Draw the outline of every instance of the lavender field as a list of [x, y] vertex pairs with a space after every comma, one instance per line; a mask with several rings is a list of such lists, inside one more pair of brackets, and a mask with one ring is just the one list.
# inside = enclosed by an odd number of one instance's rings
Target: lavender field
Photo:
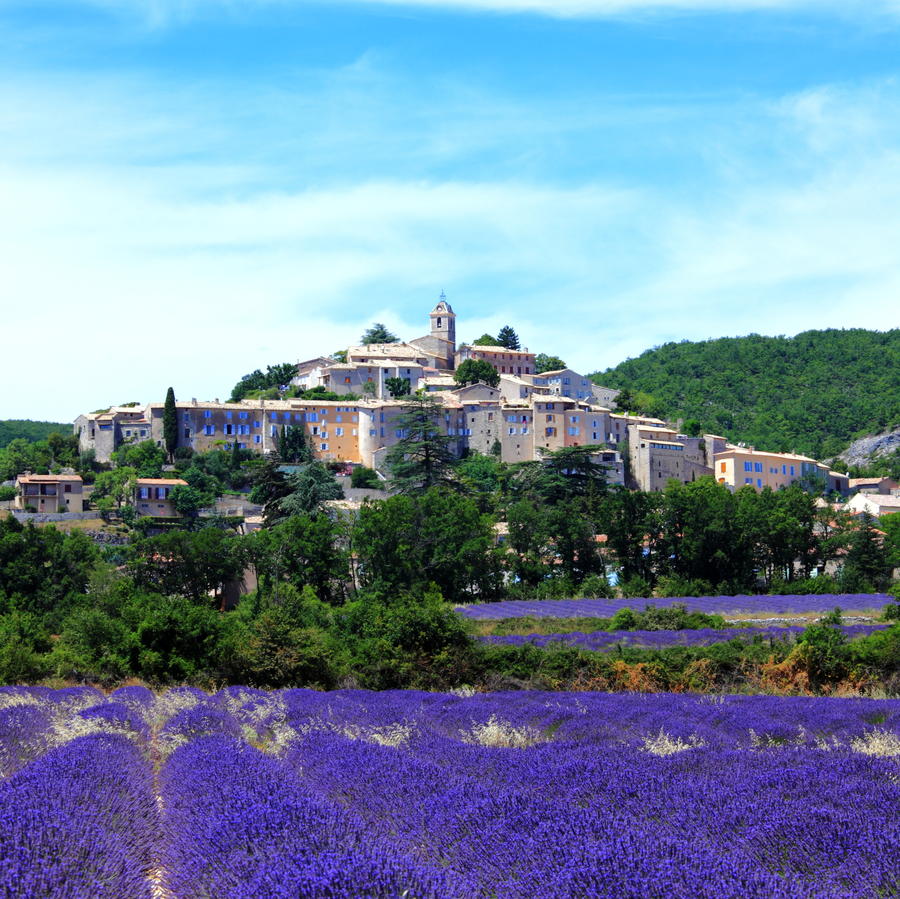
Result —
[[0, 688], [0, 895], [38, 897], [664, 897], [883, 897], [900, 895], [900, 700], [555, 693], [452, 694], [226, 690], [212, 696], [184, 687], [157, 696], [142, 687], [125, 687], [106, 697], [93, 689]]
[[758, 613], [764, 617], [795, 614], [826, 613], [839, 606], [844, 612], [876, 612], [896, 600], [888, 594], [818, 594], [814, 595], [752, 595], [655, 598], [553, 600], [512, 600], [462, 606], [458, 609], [464, 616], [479, 620], [524, 617], [611, 617], [622, 608], [641, 609], [648, 605], [664, 608], [683, 603], [690, 612], [701, 612], [709, 614], [746, 614]]
[[[483, 636], [479, 638], [482, 642], [493, 644], [520, 645], [528, 643], [541, 647], [556, 644], [592, 651], [603, 651], [619, 645], [632, 646], [638, 648], [663, 649], [675, 646], [705, 646], [734, 639], [749, 641], [755, 639], [793, 641], [806, 629], [801, 626], [769, 626], [764, 627], [703, 628], [676, 630], [632, 630], [577, 632], [558, 634], [498, 635]], [[848, 639], [866, 636], [889, 625], [844, 625], [839, 628]]]

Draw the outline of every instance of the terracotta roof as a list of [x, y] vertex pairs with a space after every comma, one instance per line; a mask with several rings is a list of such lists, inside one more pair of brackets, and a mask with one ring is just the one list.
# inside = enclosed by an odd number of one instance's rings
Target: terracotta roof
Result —
[[524, 356], [534, 356], [535, 354], [528, 351], [520, 350], [513, 350], [507, 347], [492, 345], [474, 345], [464, 344], [465, 347], [472, 350], [496, 353], [512, 353]]
[[139, 478], [134, 482], [139, 486], [157, 486], [182, 485], [187, 486], [187, 482], [182, 479], [148, 478]]
[[17, 477], [17, 481], [23, 483], [55, 483], [61, 481], [73, 481], [82, 482], [81, 476], [74, 474], [42, 475], [28, 475], [22, 474]]

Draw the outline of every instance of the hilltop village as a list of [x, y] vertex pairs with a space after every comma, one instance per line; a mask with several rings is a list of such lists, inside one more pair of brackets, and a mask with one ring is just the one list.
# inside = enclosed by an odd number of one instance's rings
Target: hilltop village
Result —
[[[549, 451], [578, 446], [596, 447], [595, 461], [605, 469], [607, 482], [649, 492], [663, 490], [672, 478], [685, 484], [710, 474], [727, 487], [781, 488], [797, 482], [816, 482], [825, 493], [847, 495], [851, 486], [847, 475], [830, 470], [829, 466], [804, 455], [768, 452], [751, 446], [734, 445], [718, 434], [686, 435], [667, 421], [616, 410], [617, 391], [594, 384], [587, 376], [568, 368], [539, 372], [535, 353], [516, 347], [477, 343], [456, 345], [456, 315], [444, 294], [429, 315], [430, 333], [412, 340], [351, 346], [343, 353], [298, 362], [290, 385], [308, 395], [318, 387], [328, 399], [256, 398], [234, 402], [177, 400], [178, 446], [199, 452], [236, 447], [265, 455], [276, 449], [282, 429], [304, 428], [315, 459], [371, 468], [383, 475], [385, 455], [405, 435], [397, 420], [407, 410], [409, 393], [433, 393], [444, 409], [442, 427], [457, 458], [476, 451], [510, 463], [537, 460]], [[164, 403], [154, 402], [144, 405], [113, 406], [107, 410], [80, 415], [73, 424], [81, 452], [92, 453], [97, 463], [106, 463], [122, 445], [149, 440], [162, 447]], [[460, 377], [464, 372], [485, 372], [484, 363], [492, 367], [487, 378]]]

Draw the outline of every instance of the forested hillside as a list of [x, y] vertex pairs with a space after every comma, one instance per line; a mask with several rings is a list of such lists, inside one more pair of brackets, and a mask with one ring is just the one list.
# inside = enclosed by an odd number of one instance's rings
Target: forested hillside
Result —
[[1, 420], [0, 425], [0, 448], [7, 446], [13, 439], [22, 438], [32, 441], [45, 440], [51, 433], [70, 434], [72, 430], [72, 423], [60, 423], [26, 420]]
[[668, 343], [592, 376], [597, 383], [631, 391], [634, 408], [670, 419], [684, 418], [686, 429], [709, 431], [773, 451], [795, 451], [823, 459], [843, 451], [854, 437], [883, 430], [900, 424], [900, 328], [884, 332], [834, 329], [804, 332], [794, 337], [767, 337], [758, 335], [694, 342]]

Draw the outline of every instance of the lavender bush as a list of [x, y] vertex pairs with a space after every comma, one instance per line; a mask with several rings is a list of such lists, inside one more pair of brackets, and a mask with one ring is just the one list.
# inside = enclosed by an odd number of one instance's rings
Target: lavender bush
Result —
[[466, 695], [396, 692], [286, 690], [275, 692], [233, 687], [214, 695], [182, 690], [156, 696], [137, 687], [111, 694], [9, 688], [0, 693], [0, 759], [15, 756], [19, 770], [0, 778], [0, 895], [55, 897], [383, 897], [692, 897], [900, 897], [900, 700], [522, 692]]
[[[770, 626], [764, 627], [706, 628], [671, 631], [649, 631], [645, 630], [619, 631], [574, 632], [561, 634], [497, 635], [480, 637], [480, 641], [492, 644], [521, 645], [529, 643], [537, 646], [560, 645], [586, 650], [601, 651], [620, 645], [638, 648], [663, 649], [674, 646], [705, 646], [734, 639], [749, 641], [754, 639], [794, 641], [806, 628], [799, 626]], [[889, 625], [844, 625], [839, 628], [849, 639], [864, 636]]]
[[895, 601], [889, 594], [818, 594], [814, 595], [752, 595], [652, 598], [635, 598], [615, 600], [599, 599], [514, 601], [493, 602], [459, 607], [459, 611], [466, 617], [481, 620], [524, 617], [590, 617], [609, 618], [622, 608], [642, 609], [647, 605], [662, 607], [684, 604], [690, 612], [703, 612], [708, 614], [757, 613], [764, 616], [818, 613], [824, 613], [839, 607], [846, 612], [876, 611]]

